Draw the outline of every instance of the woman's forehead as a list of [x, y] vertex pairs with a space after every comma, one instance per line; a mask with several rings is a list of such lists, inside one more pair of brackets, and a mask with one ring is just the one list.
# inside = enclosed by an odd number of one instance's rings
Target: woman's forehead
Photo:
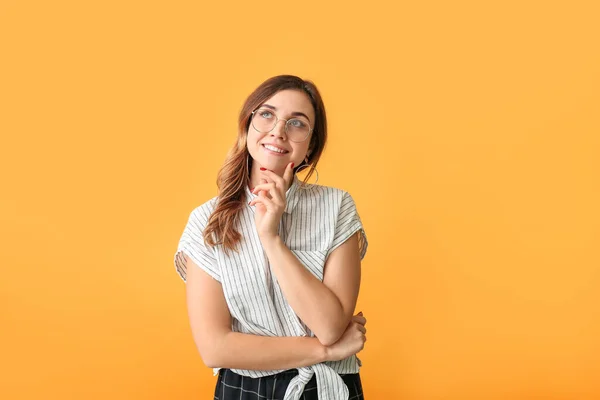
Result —
[[283, 90], [276, 93], [262, 104], [268, 104], [283, 112], [288, 113], [301, 112], [314, 119], [314, 112], [312, 104], [306, 93], [298, 90]]

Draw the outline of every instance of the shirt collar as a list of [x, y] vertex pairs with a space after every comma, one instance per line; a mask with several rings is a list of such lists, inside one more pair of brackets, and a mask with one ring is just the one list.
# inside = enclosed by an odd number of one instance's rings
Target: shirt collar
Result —
[[[286, 192], [286, 205], [284, 213], [291, 214], [298, 202], [300, 196], [299, 187], [301, 183], [298, 177], [294, 173], [292, 183]], [[253, 194], [247, 184], [245, 186], [245, 190], [248, 200], [249, 201], [258, 196]], [[254, 210], [255, 206], [249, 206]]]

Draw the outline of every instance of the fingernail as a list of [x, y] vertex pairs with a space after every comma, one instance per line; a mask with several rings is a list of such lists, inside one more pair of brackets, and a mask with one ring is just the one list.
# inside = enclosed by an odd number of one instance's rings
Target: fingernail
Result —
[[292, 169], [294, 167], [294, 163], [292, 161], [291, 166]]
[[266, 168], [262, 167], [260, 167], [261, 172], [262, 171], [266, 171]]
[[363, 315], [363, 312], [362, 311], [357, 314], [359, 315]]

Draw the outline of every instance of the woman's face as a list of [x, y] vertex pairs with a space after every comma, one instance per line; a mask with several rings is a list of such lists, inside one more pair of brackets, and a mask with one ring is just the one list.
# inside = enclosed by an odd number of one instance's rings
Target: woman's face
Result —
[[[248, 129], [247, 146], [250, 154], [254, 161], [253, 170], [264, 167], [282, 176], [287, 165], [292, 161], [296, 167], [305, 159], [313, 132], [303, 142], [296, 142], [289, 140], [285, 130], [285, 120], [293, 118], [308, 120], [310, 127], [314, 127], [315, 119], [315, 113], [309, 98], [304, 92], [297, 90], [281, 90], [265, 101], [259, 108], [270, 111], [262, 115], [272, 118], [276, 115], [279, 120], [273, 130], [267, 133], [258, 132], [251, 123]], [[285, 152], [283, 153], [274, 152], [266, 148], [264, 144], [275, 146]]]

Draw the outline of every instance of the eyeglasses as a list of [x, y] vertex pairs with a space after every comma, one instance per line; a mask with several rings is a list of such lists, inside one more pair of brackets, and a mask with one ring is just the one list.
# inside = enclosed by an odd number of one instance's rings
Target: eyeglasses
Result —
[[313, 128], [311, 128], [308, 119], [301, 117], [295, 117], [287, 120], [278, 118], [273, 111], [266, 108], [260, 108], [252, 112], [252, 117], [251, 124], [256, 130], [262, 133], [268, 133], [272, 131], [280, 120], [286, 121], [285, 127], [285, 131], [288, 139], [294, 142], [302, 142], [306, 140]]

